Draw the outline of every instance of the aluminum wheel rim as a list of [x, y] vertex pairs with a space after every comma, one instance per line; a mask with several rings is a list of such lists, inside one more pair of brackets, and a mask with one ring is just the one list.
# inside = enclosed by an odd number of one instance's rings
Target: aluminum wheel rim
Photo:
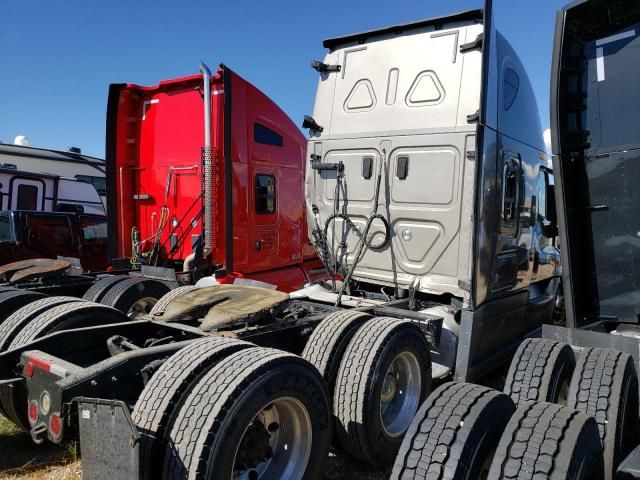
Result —
[[421, 373], [419, 361], [412, 352], [402, 352], [394, 358], [385, 374], [381, 393], [380, 412], [383, 427], [388, 436], [397, 437], [405, 433], [414, 417], [419, 405], [421, 389]]
[[238, 455], [244, 439], [251, 425], [247, 426], [240, 441], [234, 457], [234, 468], [231, 479], [236, 480], [282, 479], [299, 480], [303, 478], [310, 458], [312, 443], [312, 428], [310, 416], [305, 406], [297, 399], [290, 397], [281, 397], [263, 407], [253, 419], [251, 423], [258, 422], [265, 427], [269, 435], [268, 443], [272, 453], [271, 458], [266, 459], [251, 468], [237, 469]]
[[141, 315], [145, 315], [149, 313], [155, 304], [157, 303], [158, 299], [151, 297], [144, 297], [133, 304], [127, 313], [127, 316], [133, 319]]

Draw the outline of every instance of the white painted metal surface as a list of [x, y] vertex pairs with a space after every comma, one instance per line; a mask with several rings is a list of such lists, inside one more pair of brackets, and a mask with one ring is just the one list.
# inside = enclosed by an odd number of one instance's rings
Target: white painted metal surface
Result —
[[[347, 213], [355, 225], [362, 231], [374, 207], [376, 176], [381, 166], [383, 174], [378, 210], [388, 221], [391, 229], [391, 242], [382, 250], [367, 249], [355, 269], [354, 279], [405, 288], [416, 286], [419, 290], [435, 293], [450, 293], [465, 298], [469, 295], [459, 285], [470, 281], [475, 173], [475, 140], [476, 124], [468, 122], [467, 117], [477, 112], [480, 105], [482, 52], [477, 50], [460, 53], [460, 45], [476, 40], [484, 27], [473, 22], [447, 24], [439, 30], [425, 26], [398, 33], [372, 36], [365, 41], [343, 44], [327, 54], [323, 63], [342, 66], [340, 72], [320, 74], [313, 117], [324, 129], [322, 133], [313, 135], [309, 143], [309, 154], [314, 154], [324, 163], [344, 163], [344, 178], [340, 181], [336, 172], [308, 169], [306, 194], [309, 213], [314, 205], [318, 207], [321, 227], [333, 213]], [[327, 241], [331, 250], [344, 241], [347, 247], [341, 260], [352, 265], [359, 236], [341, 220], [329, 223]], [[384, 238], [384, 226], [380, 220], [374, 220], [371, 238], [375, 244]], [[368, 157], [372, 159], [372, 176], [363, 177], [363, 160]], [[398, 164], [405, 161], [409, 163], [406, 178], [399, 176]], [[315, 228], [315, 220], [309, 217], [310, 228]]]

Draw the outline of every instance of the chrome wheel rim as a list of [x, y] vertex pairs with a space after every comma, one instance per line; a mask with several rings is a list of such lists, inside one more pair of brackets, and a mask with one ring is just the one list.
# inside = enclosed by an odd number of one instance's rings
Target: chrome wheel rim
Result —
[[414, 417], [419, 405], [421, 389], [421, 371], [419, 362], [416, 356], [410, 352], [402, 352], [394, 358], [385, 374], [382, 387], [380, 402], [380, 412], [383, 428], [389, 436], [396, 437], [404, 434]]
[[302, 479], [306, 471], [310, 456], [312, 444], [312, 428], [310, 416], [304, 405], [297, 399], [290, 397], [283, 397], [275, 400], [264, 407], [258, 412], [246, 428], [236, 450], [232, 476], [233, 480], [285, 479], [298, 480]]
[[156, 303], [157, 303], [158, 299], [151, 297], [146, 297], [139, 300], [133, 304], [127, 313], [127, 316], [132, 319], [134, 319], [139, 316], [148, 314]]

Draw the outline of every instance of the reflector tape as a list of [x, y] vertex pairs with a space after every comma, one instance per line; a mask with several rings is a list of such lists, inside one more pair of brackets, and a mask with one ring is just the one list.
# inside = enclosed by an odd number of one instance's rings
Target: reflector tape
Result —
[[60, 377], [66, 377], [70, 371], [63, 367], [34, 356], [30, 356], [32, 357], [28, 357], [28, 362], [24, 369], [24, 373], [25, 373], [35, 368], [48, 372]]

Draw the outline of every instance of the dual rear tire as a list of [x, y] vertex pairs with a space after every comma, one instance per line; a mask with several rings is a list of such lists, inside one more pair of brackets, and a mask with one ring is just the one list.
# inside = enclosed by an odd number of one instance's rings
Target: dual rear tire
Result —
[[509, 370], [504, 390], [518, 405], [530, 401], [543, 401], [565, 405], [574, 411], [593, 417], [597, 426], [604, 456], [604, 479], [613, 479], [618, 465], [637, 443], [639, 410], [638, 379], [633, 360], [630, 355], [612, 350], [597, 348], [585, 348], [581, 351], [577, 361], [570, 346], [559, 342], [545, 339], [529, 339], [522, 343], [515, 355]]
[[[588, 348], [582, 350], [577, 362], [570, 347], [555, 341], [537, 339], [525, 341], [518, 350], [511, 365], [502, 394], [476, 385], [449, 383], [438, 388], [421, 407], [404, 440], [393, 470], [392, 479], [469, 479], [480, 478], [493, 480], [514, 479], [543, 479], [562, 480], [613, 479], [619, 463], [634, 448], [638, 438], [638, 379], [633, 360], [629, 355], [611, 350]], [[499, 408], [494, 407], [499, 402], [504, 404]]]
[[446, 480], [523, 480], [527, 479], [574, 480], [602, 479], [604, 472], [602, 449], [595, 420], [586, 415], [556, 404], [527, 401], [517, 407], [508, 395], [483, 386], [455, 382], [445, 384], [435, 390], [419, 411], [404, 439], [391, 476], [391, 480]]
[[[49, 297], [25, 306], [17, 311], [7, 319], [7, 325], [3, 325], [0, 343], [5, 351], [23, 347], [40, 338], [50, 334], [64, 330], [122, 322], [128, 321], [128, 317], [121, 312], [105, 305], [83, 301], [70, 297]], [[4, 386], [0, 386], [0, 413], [2, 413], [23, 429], [29, 431], [29, 425], [26, 415], [25, 406], [27, 402], [25, 389]]]
[[141, 315], [150, 314], [156, 303], [172, 289], [164, 282], [150, 278], [123, 276], [107, 276], [99, 280], [90, 287], [82, 298], [85, 300], [100, 303], [114, 308], [126, 314], [133, 320]]
[[295, 480], [316, 478], [321, 474], [331, 439], [331, 411], [325, 384], [316, 369], [299, 357], [232, 339], [214, 337], [197, 341], [177, 353], [164, 363], [147, 384], [134, 409], [133, 419], [142, 433], [142, 470], [147, 478], [200, 478], [215, 479], [244, 478], [267, 479], [284, 478]]
[[431, 391], [431, 363], [429, 346], [425, 336], [416, 323], [392, 318], [376, 317], [356, 311], [341, 311], [327, 316], [313, 332], [302, 355], [321, 372], [331, 394], [335, 433], [333, 441], [333, 446], [358, 460], [376, 466], [384, 466], [392, 463], [405, 434], [419, 406]]
[[[332, 428], [339, 428], [338, 437], [343, 448], [352, 455], [373, 464], [382, 465], [391, 462], [420, 403], [427, 395], [431, 385], [429, 349], [424, 334], [414, 323], [390, 318], [376, 318], [357, 312], [337, 312], [318, 327], [308, 342], [302, 358], [279, 351], [227, 338], [210, 337], [193, 343], [175, 354], [161, 366], [148, 382], [134, 409], [133, 419], [142, 435], [141, 444], [142, 470], [148, 478], [192, 478], [309, 479], [321, 477], [332, 439]], [[328, 392], [333, 389], [333, 403]]]

